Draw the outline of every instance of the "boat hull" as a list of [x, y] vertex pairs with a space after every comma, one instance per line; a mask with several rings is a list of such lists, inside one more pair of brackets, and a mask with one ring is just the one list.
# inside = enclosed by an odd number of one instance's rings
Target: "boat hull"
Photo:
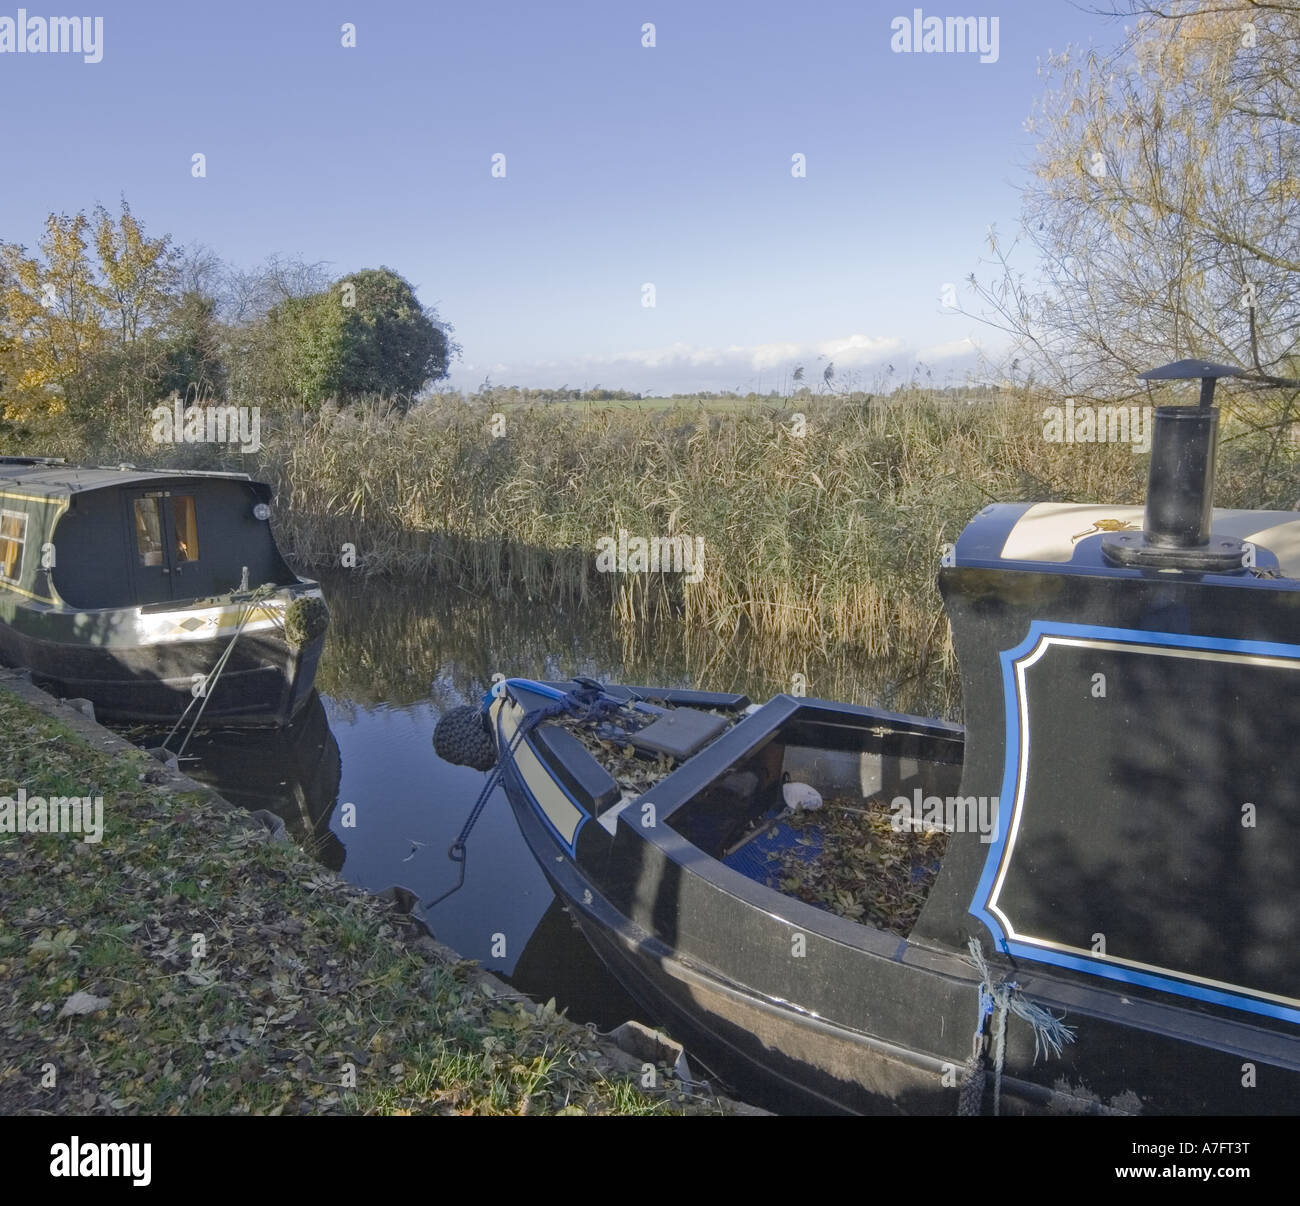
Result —
[[[29, 670], [36, 685], [62, 697], [89, 699], [100, 718], [129, 723], [172, 723], [194, 702], [195, 694], [229, 645], [234, 632], [217, 622], [208, 626], [213, 633], [168, 640], [134, 641], [127, 633], [138, 617], [134, 611], [96, 614], [93, 624], [77, 624], [77, 618], [44, 611], [15, 616], [15, 622], [0, 622], [0, 662]], [[202, 723], [255, 727], [282, 727], [292, 722], [310, 697], [324, 639], [323, 634], [296, 647], [285, 639], [281, 626], [263, 623], [256, 629], [241, 633], [203, 708]], [[178, 611], [161, 613], [151, 618], [182, 623], [194, 612]]]
[[[491, 708], [506, 792], [521, 832], [547, 878], [611, 973], [647, 1012], [744, 1098], [783, 1112], [953, 1114], [961, 1111], [966, 1066], [981, 1017], [981, 985], [1015, 981], [1018, 998], [1049, 1012], [1072, 1030], [1074, 1039], [1048, 1060], [1032, 1027], [1015, 1014], [1008, 1016], [995, 1102], [992, 1047], [985, 1090], [977, 1096], [981, 1113], [1292, 1114], [1300, 1103], [1300, 1044], [1290, 1026], [1225, 1010], [1207, 1011], [1166, 995], [1124, 990], [1028, 965], [1006, 966], [984, 936], [990, 979], [985, 979], [965, 948], [906, 938], [845, 919], [766, 887], [717, 860], [682, 835], [695, 823], [683, 801], [717, 811], [722, 798], [709, 787], [726, 767], [755, 766], [767, 742], [803, 744], [819, 734], [851, 744], [884, 741], [905, 757], [942, 754], [954, 742], [952, 726], [819, 701], [778, 697], [641, 796], [604, 810], [588, 807], [580, 758], [556, 762], [566, 746], [538, 726], [515, 739], [522, 716], [539, 701], [517, 691], [519, 707], [500, 700]], [[963, 864], [946, 859], [930, 900], [972, 898]], [[969, 936], [981, 936], [973, 916]]]
[[534, 807], [517, 788], [509, 792], [516, 818], [549, 882], [608, 971], [656, 1024], [665, 1027], [705, 1068], [723, 1075], [731, 1092], [744, 1100], [786, 1113], [837, 1114], [952, 1114], [957, 1106], [955, 1093], [942, 1090], [943, 1061], [896, 1049], [849, 1028], [814, 1017], [729, 980], [716, 969], [679, 956], [620, 912], [600, 892], [600, 885], [583, 874], [537, 822]]

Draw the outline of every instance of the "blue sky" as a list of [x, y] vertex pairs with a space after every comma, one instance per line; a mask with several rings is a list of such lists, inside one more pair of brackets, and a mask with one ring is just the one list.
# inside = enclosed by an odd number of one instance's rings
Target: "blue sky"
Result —
[[[120, 4], [93, 0], [34, 0], [28, 14], [103, 16], [102, 60], [88, 64], [75, 54], [0, 53], [0, 111], [7, 114], [0, 170], [0, 239], [36, 245], [45, 215], [128, 201], [148, 233], [203, 244], [243, 268], [276, 254], [328, 261], [336, 274], [384, 264], [403, 274], [455, 329], [464, 352], [451, 384], [603, 385], [652, 392], [786, 387], [795, 362], [817, 376], [830, 358], [842, 383], [879, 384], [889, 362], [905, 375], [921, 357], [937, 382], [958, 382], [973, 362], [970, 339], [997, 349], [996, 333], [940, 307], [943, 283], [961, 284], [984, 256], [987, 226], [1013, 234], [1033, 140], [1022, 126], [1041, 87], [1039, 59], [1068, 43], [1113, 46], [1121, 27], [1063, 0], [994, 4], [957, 0], [921, 7], [922, 16], [997, 17], [997, 61], [981, 62], [979, 53], [894, 53], [891, 22], [917, 6], [874, 2], [598, 0], [549, 4], [323, 3]], [[191, 176], [192, 154], [206, 155], [206, 178]], [[341, 46], [344, 22], [356, 24], [356, 47]], [[654, 22], [656, 46], [643, 48], [643, 23]], [[806, 176], [791, 175], [793, 154], [806, 156]], [[491, 175], [496, 153], [505, 154], [505, 178]], [[19, 9], [0, 0], [0, 26]]]

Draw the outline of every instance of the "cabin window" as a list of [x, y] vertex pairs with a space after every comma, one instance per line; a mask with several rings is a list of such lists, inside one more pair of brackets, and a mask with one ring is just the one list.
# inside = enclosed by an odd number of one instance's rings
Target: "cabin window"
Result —
[[172, 497], [172, 517], [176, 548], [176, 563], [197, 561], [199, 557], [194, 495], [177, 495]]
[[163, 550], [161, 520], [159, 505], [159, 495], [153, 494], [134, 500], [134, 512], [139, 564], [146, 566], [163, 566]]
[[27, 525], [27, 515], [14, 512], [0, 511], [0, 578], [13, 582], [18, 582], [21, 572]]

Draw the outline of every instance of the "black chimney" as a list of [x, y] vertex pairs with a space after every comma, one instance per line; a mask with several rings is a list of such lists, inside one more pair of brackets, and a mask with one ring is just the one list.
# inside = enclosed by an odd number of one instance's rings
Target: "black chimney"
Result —
[[1103, 539], [1103, 553], [1111, 563], [1162, 569], [1172, 568], [1221, 573], [1243, 567], [1243, 542], [1211, 532], [1218, 412], [1212, 405], [1217, 378], [1244, 376], [1241, 369], [1188, 358], [1141, 374], [1139, 380], [1201, 380], [1199, 407], [1163, 406], [1155, 409], [1144, 526], [1143, 533], [1107, 533]]

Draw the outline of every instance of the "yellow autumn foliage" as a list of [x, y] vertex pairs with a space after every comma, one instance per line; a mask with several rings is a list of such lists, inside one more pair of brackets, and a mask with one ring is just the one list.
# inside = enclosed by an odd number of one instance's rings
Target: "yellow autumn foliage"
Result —
[[48, 215], [38, 254], [32, 255], [21, 244], [0, 242], [0, 418], [20, 421], [62, 414], [104, 352], [135, 339], [166, 310], [175, 254], [168, 238], [149, 240], [124, 201], [117, 222], [100, 206], [92, 219], [84, 213]]

